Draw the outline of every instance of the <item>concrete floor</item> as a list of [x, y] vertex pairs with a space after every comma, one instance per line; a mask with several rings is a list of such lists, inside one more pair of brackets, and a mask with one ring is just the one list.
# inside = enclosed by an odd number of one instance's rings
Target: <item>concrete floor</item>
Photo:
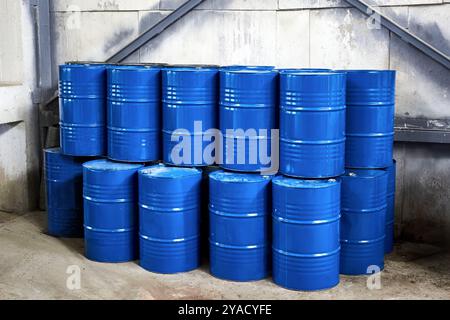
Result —
[[[137, 263], [111, 264], [96, 263], [83, 258], [83, 241], [79, 239], [55, 239], [43, 233], [46, 227], [46, 213], [36, 212], [23, 215], [15, 215], [0, 212], [0, 299], [450, 299], [450, 255], [433, 246], [408, 243], [397, 244], [395, 252], [387, 257], [386, 268], [381, 277], [382, 288], [378, 290], [369, 290], [366, 285], [367, 277], [342, 277], [340, 285], [330, 290], [310, 293], [289, 291], [278, 287], [269, 280], [250, 283], [235, 283], [218, 280], [209, 275], [206, 267], [189, 273], [176, 275], [160, 275], [150, 273], [140, 268]], [[66, 286], [68, 266], [77, 265], [81, 270], [81, 290], [69, 290]]]

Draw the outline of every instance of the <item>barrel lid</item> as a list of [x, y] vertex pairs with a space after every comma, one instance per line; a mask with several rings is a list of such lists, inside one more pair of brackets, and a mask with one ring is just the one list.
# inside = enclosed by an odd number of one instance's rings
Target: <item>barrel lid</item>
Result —
[[119, 171], [132, 170], [136, 170], [143, 167], [144, 166], [140, 164], [122, 163], [116, 162], [105, 159], [98, 159], [100, 160], [95, 160], [87, 162], [83, 164], [83, 167], [90, 170], [99, 171]]
[[201, 170], [195, 168], [179, 167], [172, 167], [162, 164], [152, 166], [143, 168], [144, 169], [139, 170], [139, 174], [143, 176], [154, 178], [168, 179], [172, 179], [188, 177], [190, 176], [201, 175]]
[[144, 71], [159, 70], [164, 66], [160, 66], [154, 65], [155, 66], [145, 65], [115, 65], [108, 68], [108, 69], [112, 71], [114, 70], [127, 71]]
[[303, 188], [307, 189], [320, 188], [326, 188], [340, 183], [340, 179], [336, 179], [334, 178], [330, 179], [316, 180], [312, 180], [300, 179], [283, 176], [278, 176], [272, 180], [274, 184], [284, 187], [295, 188]]
[[166, 63], [120, 63], [116, 65], [119, 66], [134, 66], [151, 67], [165, 67], [169, 65]]
[[221, 69], [221, 72], [225, 73], [240, 74], [278, 74], [278, 71], [273, 68], [267, 69], [268, 68], [252, 67], [245, 67], [243, 68], [235, 68], [225, 69]]
[[346, 171], [343, 177], [364, 178], [373, 178], [380, 177], [384, 175], [387, 175], [387, 171], [383, 169], [346, 169]]
[[211, 65], [191, 64], [185, 64], [187, 65], [181, 64], [177, 64], [179, 65], [168, 65], [164, 66], [163, 70], [166, 71], [186, 72], [207, 71], [218, 71], [219, 67], [218, 65]]
[[352, 69], [348, 70], [335, 70], [341, 72], [354, 74], [358, 73], [365, 74], [377, 74], [389, 73], [393, 73], [397, 72], [394, 70], [380, 69], [381, 70], [372, 69]]
[[346, 73], [341, 71], [331, 70], [325, 70], [315, 69], [317, 70], [309, 69], [306, 70], [298, 69], [299, 70], [291, 69], [280, 70], [280, 74], [286, 76], [324, 76], [341, 75], [345, 75]]
[[280, 73], [299, 72], [299, 71], [306, 72], [328, 72], [332, 71], [332, 69], [320, 68], [280, 68], [282, 69], [277, 69]]
[[94, 61], [69, 61], [65, 63], [67, 64], [66, 65], [100, 65], [115, 65], [117, 64], [104, 62]]
[[273, 66], [258, 66], [240, 65], [232, 65], [228, 66], [223, 66], [222, 65], [221, 70], [225, 71], [234, 70], [240, 70], [244, 69], [251, 70], [273, 70], [276, 68]]
[[68, 63], [60, 65], [60, 68], [80, 68], [99, 69], [104, 69], [108, 67], [114, 66], [115, 65], [104, 63], [93, 63], [89, 62], [83, 63], [85, 62], [80, 62], [78, 63]]
[[263, 175], [256, 173], [247, 173], [231, 172], [221, 170], [213, 172], [209, 175], [210, 178], [220, 182], [237, 183], [247, 183], [262, 182], [267, 181], [272, 179], [272, 176], [267, 175]]

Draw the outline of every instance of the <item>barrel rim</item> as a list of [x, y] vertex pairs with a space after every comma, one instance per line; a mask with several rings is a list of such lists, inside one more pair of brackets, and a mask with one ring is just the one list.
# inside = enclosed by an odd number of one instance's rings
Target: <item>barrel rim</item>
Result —
[[[105, 172], [111, 172], [130, 171], [134, 171], [139, 169], [143, 167], [144, 165], [143, 164], [131, 163], [118, 162], [107, 159], [95, 159], [97, 160], [93, 160], [83, 163], [83, 168], [84, 168], [90, 171]], [[102, 164], [106, 165], [102, 167], [100, 166], [95, 166], [98, 164]], [[111, 166], [114, 164], [116, 166]]]
[[341, 184], [341, 180], [339, 177], [335, 178], [319, 179], [307, 179], [295, 178], [283, 175], [279, 175], [272, 180], [273, 184], [282, 187], [292, 188], [299, 189], [314, 189], [327, 188]]
[[66, 64], [62, 64], [58, 67], [63, 68], [77, 68], [92, 69], [105, 69], [110, 65], [106, 63], [78, 63], [70, 64], [64, 63]]
[[275, 69], [270, 69], [250, 68], [240, 68], [238, 69], [220, 69], [220, 73], [223, 74], [230, 74], [249, 75], [277, 75], [280, 73]]
[[[364, 169], [360, 168], [356, 169], [350, 168], [346, 168], [345, 172], [342, 176], [342, 178], [351, 178], [368, 179], [372, 179], [381, 177], [385, 176], [389, 176], [387, 170], [384, 169], [386, 168], [374, 169]], [[358, 173], [366, 173], [366, 175], [361, 175]], [[375, 173], [377, 174], [370, 175], [367, 173]], [[355, 174], [357, 175], [351, 175], [351, 173]]]
[[164, 63], [118, 63], [114, 65], [121, 66], [142, 66], [146, 67], [147, 66], [151, 67], [155, 66], [159, 66], [164, 67], [162, 66], [167, 66], [170, 64]]
[[[270, 181], [273, 179], [273, 176], [267, 175], [261, 175], [260, 173], [254, 172], [256, 173], [246, 172], [228, 171], [222, 170], [218, 170], [208, 174], [209, 178], [216, 181], [223, 183], [258, 183]], [[241, 179], [243, 180], [225, 180], [220, 178], [220, 176], [224, 177], [226, 175], [229, 177], [234, 176], [243, 178]], [[251, 180], [245, 180], [245, 178], [250, 178], [251, 176]], [[258, 180], [257, 177], [261, 177]]]
[[156, 71], [160, 71], [161, 69], [161, 65], [160, 67], [156, 66], [147, 66], [141, 65], [143, 66], [133, 65], [116, 65], [109, 68], [108, 67], [108, 72], [119, 71], [130, 71], [137, 72]]
[[295, 72], [299, 71], [310, 72], [327, 72], [334, 71], [333, 69], [323, 68], [277, 68], [276, 70], [281, 73], [286, 72], [291, 72], [289, 71]]
[[[192, 177], [197, 175], [201, 177], [202, 171], [199, 169], [191, 167], [168, 166], [164, 164], [158, 164], [142, 168], [138, 172], [139, 176], [148, 178], [153, 179], [180, 179]], [[150, 171], [156, 169], [169, 169], [166, 171], [175, 171], [187, 173], [184, 175], [174, 176], [166, 175], [152, 175]]]
[[187, 72], [191, 72], [210, 71], [215, 71], [217, 72], [220, 67], [219, 65], [198, 64], [168, 64], [161, 69], [164, 71], [168, 71]]
[[275, 66], [263, 65], [223, 65], [225, 66], [220, 66], [220, 70], [223, 71], [232, 70], [234, 69], [238, 70], [243, 69], [270, 70], [277, 70]]
[[317, 71], [306, 71], [302, 70], [294, 71], [287, 70], [289, 71], [279, 71], [280, 75], [285, 76], [301, 77], [324, 76], [345, 76], [346, 74], [345, 72], [337, 71], [337, 70]]
[[396, 70], [388, 69], [341, 69], [337, 70], [334, 71], [337, 71], [346, 73], [357, 74], [355, 73], [368, 74], [385, 74], [383, 73], [390, 74], [395, 74], [396, 72]]

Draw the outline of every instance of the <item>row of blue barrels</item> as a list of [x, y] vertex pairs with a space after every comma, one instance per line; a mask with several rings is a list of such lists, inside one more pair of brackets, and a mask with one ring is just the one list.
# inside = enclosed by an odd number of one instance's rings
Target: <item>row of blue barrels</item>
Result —
[[[110, 159], [128, 162], [145, 162], [162, 159], [169, 164], [192, 166], [204, 166], [218, 161], [224, 169], [249, 172], [260, 171], [273, 165], [270, 160], [277, 150], [272, 150], [272, 130], [280, 128], [280, 172], [286, 175], [301, 178], [325, 178], [341, 176], [345, 168], [387, 168], [392, 160], [395, 94], [395, 71], [383, 70], [369, 70], [339, 71], [316, 69], [293, 69], [277, 70], [270, 67], [248, 67], [238, 66], [221, 68], [204, 66], [176, 67], [146, 66], [107, 66], [99, 64], [71, 64], [60, 66], [60, 92], [61, 144], [64, 154], [76, 156], [98, 156], [108, 154]], [[213, 130], [219, 126], [222, 137], [219, 142]], [[218, 156], [215, 146], [222, 150]], [[163, 154], [161, 158], [161, 130]]]
[[[333, 287], [339, 280], [339, 274], [366, 274], [370, 268], [384, 269], [384, 228], [388, 195], [388, 178], [392, 189], [392, 170], [371, 170], [349, 169], [340, 179], [304, 180], [281, 176], [264, 176], [257, 174], [235, 173], [219, 170], [209, 173], [209, 240], [211, 273], [219, 278], [237, 281], [251, 281], [265, 278], [272, 270], [274, 281], [282, 287], [299, 290], [313, 290]], [[134, 260], [140, 255], [141, 267], [154, 272], [169, 273], [188, 271], [196, 268], [200, 265], [202, 172], [197, 169], [157, 165], [145, 168], [139, 164], [118, 163], [103, 159], [82, 163], [72, 157], [64, 155], [56, 148], [45, 152], [49, 233], [56, 236], [79, 236], [83, 227], [83, 206], [86, 256], [94, 261], [117, 262]], [[82, 207], [81, 195], [85, 199]]]

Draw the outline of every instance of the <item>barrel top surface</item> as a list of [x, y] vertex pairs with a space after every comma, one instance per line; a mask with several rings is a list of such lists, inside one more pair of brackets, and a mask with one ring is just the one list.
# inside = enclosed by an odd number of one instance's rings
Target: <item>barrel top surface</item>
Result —
[[98, 63], [74, 63], [72, 64], [64, 64], [60, 65], [60, 68], [70, 68], [74, 69], [76, 68], [95, 69], [104, 69], [108, 66], [112, 66], [111, 65]]
[[137, 72], [135, 71], [141, 72], [157, 70], [159, 70], [163, 67], [162, 66], [153, 65], [155, 66], [138, 65], [115, 65], [117, 66], [112, 66], [108, 69], [111, 71], [116, 71], [114, 70], [123, 71], [132, 71]]
[[279, 68], [281, 69], [277, 69], [280, 73], [299, 72], [299, 71], [304, 72], [329, 72], [333, 71], [332, 69], [320, 68]]
[[201, 170], [195, 168], [177, 167], [171, 167], [163, 165], [154, 165], [156, 166], [147, 167], [140, 170], [139, 173], [142, 176], [148, 177], [156, 179], [176, 179], [189, 177], [194, 176], [201, 176]]
[[120, 66], [133, 66], [150, 67], [166, 67], [169, 65], [166, 63], [120, 63], [115, 65]]
[[335, 185], [340, 183], [340, 179], [335, 179], [313, 180], [309, 180], [293, 178], [288, 177], [284, 176], [278, 176], [273, 179], [273, 184], [283, 187], [292, 188], [306, 189], [327, 188]]
[[256, 173], [254, 174], [248, 173], [228, 172], [221, 170], [213, 172], [209, 175], [210, 179], [222, 182], [229, 183], [253, 183], [262, 182], [266, 181], [271, 180], [272, 177], [267, 175], [261, 175]]
[[393, 70], [385, 70], [379, 69], [381, 70], [371, 69], [353, 69], [351, 70], [336, 70], [336, 71], [353, 74], [359, 73], [364, 74], [370, 74], [387, 73], [394, 73], [397, 71]]
[[298, 70], [287, 69], [279, 72], [283, 76], [304, 77], [303, 76], [309, 77], [318, 76], [330, 76], [345, 75], [346, 73], [341, 71], [327, 70], [302, 70], [300, 69]]
[[352, 177], [355, 178], [375, 178], [387, 175], [387, 171], [386, 171], [382, 169], [378, 170], [374, 169], [347, 169], [343, 177], [346, 178]]
[[172, 72], [217, 72], [219, 68], [219, 66], [211, 65], [169, 65], [163, 67], [162, 70], [167, 72], [171, 71]]
[[239, 65], [232, 65], [228, 66], [222, 66], [221, 69], [222, 70], [226, 71], [231, 70], [240, 70], [244, 69], [251, 70], [273, 70], [276, 68], [273, 66], [257, 66]]
[[122, 163], [116, 162], [111, 161], [106, 159], [98, 159], [100, 160], [95, 160], [84, 163], [83, 166], [84, 168], [95, 171], [117, 171], [136, 170], [143, 167], [143, 165], [139, 164]]
[[270, 74], [270, 75], [274, 74], [275, 75], [279, 73], [275, 69], [271, 69], [256, 67], [245, 67], [243, 68], [237, 68], [221, 69], [222, 74], [223, 73], [234, 74], [260, 74], [265, 75]]

